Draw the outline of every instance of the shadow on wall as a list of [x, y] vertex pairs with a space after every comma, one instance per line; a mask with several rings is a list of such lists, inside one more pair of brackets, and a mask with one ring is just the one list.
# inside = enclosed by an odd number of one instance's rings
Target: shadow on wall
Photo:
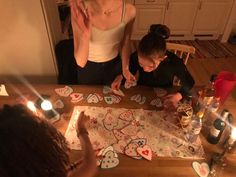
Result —
[[1, 38], [0, 49], [0, 75], [15, 75], [16, 73], [20, 73], [23, 75], [56, 75], [56, 73], [50, 48], [50, 44], [48, 38], [47, 30], [45, 24], [40, 0], [11, 0], [9, 1], [4, 1], [0, 8], [0, 34]]

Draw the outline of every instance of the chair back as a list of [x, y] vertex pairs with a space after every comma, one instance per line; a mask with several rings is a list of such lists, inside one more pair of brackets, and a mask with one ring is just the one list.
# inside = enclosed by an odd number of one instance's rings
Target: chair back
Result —
[[[176, 54], [180, 59], [182, 59], [185, 65], [187, 64], [190, 54], [194, 54], [195, 52], [195, 48], [192, 46], [181, 44], [174, 43], [168, 42], [166, 43], [167, 47], [167, 50], [172, 52]], [[175, 76], [173, 83], [173, 85], [180, 86], [180, 80], [176, 77]]]

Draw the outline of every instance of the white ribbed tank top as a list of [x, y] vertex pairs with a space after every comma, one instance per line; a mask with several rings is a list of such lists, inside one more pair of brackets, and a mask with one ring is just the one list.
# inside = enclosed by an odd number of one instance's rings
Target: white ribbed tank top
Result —
[[122, 39], [123, 39], [125, 27], [124, 17], [125, 13], [125, 1], [123, 0], [121, 23], [117, 25], [117, 26], [110, 29], [105, 30], [101, 30], [93, 26], [92, 25], [91, 31], [91, 35], [89, 45], [89, 51], [88, 60], [94, 62], [105, 62], [109, 61], [113, 59], [118, 55]]

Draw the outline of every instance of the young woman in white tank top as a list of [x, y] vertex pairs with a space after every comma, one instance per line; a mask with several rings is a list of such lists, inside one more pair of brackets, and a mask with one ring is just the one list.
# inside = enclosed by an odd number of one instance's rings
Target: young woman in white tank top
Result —
[[[135, 7], [124, 0], [71, 0], [71, 15], [74, 38], [74, 54], [78, 67], [78, 84], [111, 84], [116, 75], [123, 71], [123, 74], [127, 80], [133, 80], [134, 76], [129, 71], [130, 40], [132, 28], [136, 13]], [[122, 61], [122, 70], [121, 67], [121, 59]]]

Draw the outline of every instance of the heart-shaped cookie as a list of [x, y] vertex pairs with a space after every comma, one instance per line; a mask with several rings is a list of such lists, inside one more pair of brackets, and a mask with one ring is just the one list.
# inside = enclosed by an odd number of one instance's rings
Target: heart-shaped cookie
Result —
[[134, 101], [138, 103], [142, 101], [142, 96], [139, 94], [135, 94], [137, 95], [133, 95], [130, 99], [132, 100], [130, 101]]
[[192, 164], [192, 166], [195, 171], [199, 177], [206, 177], [208, 176], [210, 171], [209, 166], [208, 164], [204, 162], [200, 164], [199, 162], [194, 161]]
[[163, 105], [161, 99], [157, 98], [155, 99], [153, 99], [150, 103], [150, 105], [155, 106], [158, 108], [162, 107]]
[[60, 109], [64, 108], [64, 102], [63, 104], [62, 100], [58, 99], [60, 100], [58, 100], [55, 102], [53, 104], [54, 109]]
[[60, 88], [55, 89], [55, 91], [59, 96], [68, 97], [73, 91], [74, 90], [70, 87], [68, 86], [64, 86], [66, 87]]
[[129, 143], [125, 148], [124, 153], [128, 156], [132, 157], [133, 158], [140, 157], [140, 156], [137, 151], [138, 145], [137, 143], [133, 142]]
[[111, 95], [111, 96], [113, 103], [120, 103], [121, 99], [122, 98], [116, 95]]
[[72, 104], [73, 103], [77, 103], [81, 101], [82, 99], [83, 101], [83, 94], [81, 93], [73, 93], [70, 95], [71, 99]]
[[142, 147], [137, 147], [137, 151], [139, 155], [140, 155], [144, 158], [148, 160], [151, 160], [152, 158], [152, 152], [151, 148], [147, 145], [146, 145]]
[[90, 103], [98, 103], [99, 101], [99, 99], [97, 95], [95, 94], [89, 94], [89, 96], [87, 98], [87, 102]]
[[105, 156], [102, 160], [101, 164], [101, 168], [106, 169], [114, 168], [115, 167], [119, 164], [119, 159], [115, 156], [117, 155], [116, 153], [112, 151], [107, 151], [109, 152], [106, 152]]
[[105, 96], [104, 99], [107, 104], [113, 104], [114, 103], [114, 99], [110, 96]]
[[145, 103], [146, 99], [146, 98], [147, 97], [143, 96], [142, 95], [140, 103], [139, 101], [138, 103], [142, 105], [143, 104]]
[[[109, 151], [113, 151], [114, 153], [114, 149], [113, 146], [109, 146], [101, 150], [101, 156], [105, 156], [105, 154]], [[116, 155], [115, 153], [115, 157], [118, 157], [117, 153]], [[99, 154], [100, 154], [100, 153], [99, 152]]]

